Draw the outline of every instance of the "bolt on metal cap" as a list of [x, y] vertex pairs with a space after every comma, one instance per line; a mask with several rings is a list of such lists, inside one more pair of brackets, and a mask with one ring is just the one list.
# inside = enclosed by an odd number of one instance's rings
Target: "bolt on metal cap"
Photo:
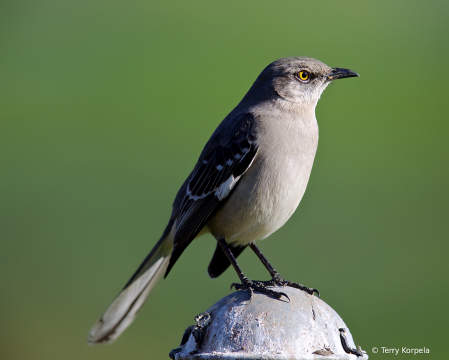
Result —
[[277, 289], [287, 294], [290, 299], [277, 299], [255, 291], [251, 300], [247, 291], [237, 291], [223, 298], [206, 311], [195, 318], [196, 324], [186, 330], [180, 347], [171, 351], [169, 356], [174, 360], [210, 360], [214, 359], [229, 360], [234, 359], [293, 360], [306, 359], [335, 360], [368, 359], [367, 354], [360, 349], [356, 349], [352, 336], [342, 319], [332, 308], [319, 298], [294, 288], [285, 287]]

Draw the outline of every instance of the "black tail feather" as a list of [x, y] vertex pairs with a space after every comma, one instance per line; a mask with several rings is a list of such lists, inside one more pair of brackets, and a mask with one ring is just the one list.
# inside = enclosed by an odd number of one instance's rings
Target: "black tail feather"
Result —
[[[222, 274], [231, 264], [226, 255], [223, 251], [220, 245], [217, 242], [217, 246], [211, 261], [208, 268], [208, 273], [211, 278], [215, 278]], [[246, 247], [246, 245], [242, 246], [235, 246], [228, 244], [228, 246], [236, 259]]]

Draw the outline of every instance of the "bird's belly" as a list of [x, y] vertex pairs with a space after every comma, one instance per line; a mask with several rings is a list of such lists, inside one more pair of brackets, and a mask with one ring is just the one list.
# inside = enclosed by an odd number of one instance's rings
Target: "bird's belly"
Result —
[[[241, 179], [227, 201], [208, 223], [208, 230], [217, 238], [222, 237], [229, 243], [244, 245], [257, 240], [265, 238], [281, 227], [291, 216], [297, 207], [305, 191], [310, 174], [315, 153], [314, 152], [304, 161], [294, 162], [289, 158], [276, 159], [277, 166], [266, 167], [263, 161], [255, 161], [244, 175], [245, 179]], [[272, 164], [274, 159], [268, 159]]]

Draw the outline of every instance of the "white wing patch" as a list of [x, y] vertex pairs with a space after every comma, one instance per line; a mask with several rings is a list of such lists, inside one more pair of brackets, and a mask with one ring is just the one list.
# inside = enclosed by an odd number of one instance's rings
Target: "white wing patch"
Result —
[[220, 187], [216, 190], [215, 195], [220, 201], [227, 197], [239, 179], [240, 177], [239, 175], [236, 179], [232, 174], [224, 183], [222, 183]]

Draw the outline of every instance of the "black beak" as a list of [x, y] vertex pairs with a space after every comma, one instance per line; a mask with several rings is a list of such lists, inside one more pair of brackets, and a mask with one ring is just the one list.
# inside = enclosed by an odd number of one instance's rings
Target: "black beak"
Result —
[[325, 78], [330, 81], [343, 78], [354, 77], [359, 77], [359, 74], [351, 70], [342, 68], [333, 68], [329, 74], [325, 75]]

